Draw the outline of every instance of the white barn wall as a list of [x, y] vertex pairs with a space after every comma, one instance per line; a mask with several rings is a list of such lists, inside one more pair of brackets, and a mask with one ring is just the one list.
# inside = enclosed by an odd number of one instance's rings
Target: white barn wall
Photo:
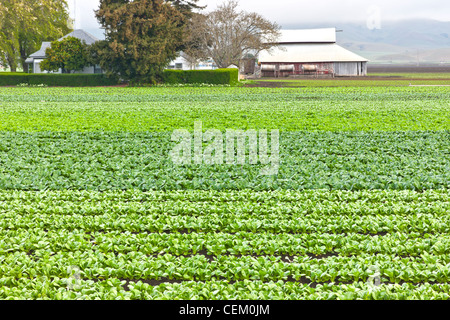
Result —
[[365, 62], [335, 62], [334, 67], [335, 75], [340, 76], [363, 76], [367, 75], [367, 63]]
[[348, 63], [337, 62], [334, 66], [335, 74], [338, 76], [351, 76], [358, 75], [358, 72], [357, 63]]

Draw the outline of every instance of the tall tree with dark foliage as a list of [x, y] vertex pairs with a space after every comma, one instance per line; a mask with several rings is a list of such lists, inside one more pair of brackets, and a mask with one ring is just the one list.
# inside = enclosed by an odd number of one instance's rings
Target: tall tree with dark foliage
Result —
[[168, 64], [177, 57], [177, 52], [183, 48], [183, 40], [184, 30], [193, 9], [198, 8], [196, 4], [197, 0], [186, 1], [174, 0], [101, 0], [99, 9], [96, 13], [97, 19], [105, 29], [106, 39], [95, 44], [93, 48], [97, 61], [108, 74], [136, 83], [146, 83], [160, 80], [164, 69]]

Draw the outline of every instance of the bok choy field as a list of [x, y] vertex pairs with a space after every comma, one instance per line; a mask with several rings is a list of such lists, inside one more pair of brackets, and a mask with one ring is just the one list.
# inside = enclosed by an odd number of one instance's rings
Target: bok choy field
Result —
[[[0, 88], [0, 299], [68, 299], [237, 300], [450, 299], [450, 89], [446, 87], [352, 87], [306, 88], [190, 87], [170, 88], [26, 88]], [[260, 175], [261, 165], [203, 164], [175, 165], [169, 155], [176, 143], [170, 139], [174, 130], [185, 129], [194, 132], [194, 121], [202, 121], [203, 130], [280, 130], [280, 163], [277, 175]]]

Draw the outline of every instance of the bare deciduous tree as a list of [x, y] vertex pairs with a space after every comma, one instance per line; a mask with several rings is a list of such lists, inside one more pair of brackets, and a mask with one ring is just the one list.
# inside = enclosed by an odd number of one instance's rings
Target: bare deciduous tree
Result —
[[186, 27], [185, 32], [185, 37], [184, 48], [180, 55], [190, 64], [191, 69], [194, 69], [197, 64], [204, 60], [208, 59], [207, 53], [203, 44], [204, 34], [204, 24], [206, 16], [197, 13], [193, 13], [190, 22]]
[[263, 50], [269, 50], [274, 46], [280, 36], [280, 27], [275, 23], [269, 21], [257, 13], [249, 13], [242, 11], [238, 11], [238, 2], [235, 0], [230, 0], [218, 6], [216, 10], [204, 15], [198, 14], [192, 18], [191, 23], [188, 28], [184, 54], [194, 61], [206, 58], [212, 58], [218, 67], [223, 68], [227, 67], [232, 64], [238, 65], [241, 58], [248, 54], [256, 55]]

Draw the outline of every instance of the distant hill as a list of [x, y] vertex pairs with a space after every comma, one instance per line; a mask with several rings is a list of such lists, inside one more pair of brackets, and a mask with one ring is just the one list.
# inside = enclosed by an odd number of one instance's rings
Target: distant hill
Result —
[[344, 32], [337, 32], [337, 43], [354, 52], [371, 60], [371, 63], [401, 63], [405, 64], [438, 63], [450, 63], [450, 22], [444, 22], [432, 20], [416, 19], [418, 20], [390, 21], [383, 22], [380, 29], [371, 30], [367, 27], [365, 22], [356, 23], [324, 23], [283, 25], [283, 29], [316, 28], [320, 28], [335, 27]]

